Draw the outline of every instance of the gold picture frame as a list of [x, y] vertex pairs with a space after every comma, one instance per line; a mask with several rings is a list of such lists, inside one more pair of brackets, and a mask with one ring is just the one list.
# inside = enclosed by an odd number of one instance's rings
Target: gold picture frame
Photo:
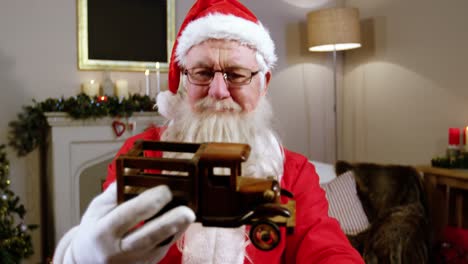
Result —
[[[142, 56], [138, 60], [130, 59], [122, 59], [120, 55], [115, 58], [110, 55], [100, 56], [106, 58], [100, 58], [99, 56], [93, 57], [96, 52], [92, 51], [94, 43], [90, 43], [90, 35], [88, 31], [90, 27], [89, 18], [89, 12], [96, 13], [92, 10], [89, 10], [88, 0], [77, 0], [78, 48], [78, 70], [95, 70], [118, 71], [143, 71], [147, 70], [156, 71], [156, 62], [159, 62], [159, 71], [163, 72], [167, 72], [173, 44], [175, 39], [175, 0], [158, 0], [165, 1], [166, 8], [165, 12], [166, 18], [165, 36], [157, 36], [165, 38], [166, 42], [160, 45], [165, 46], [165, 59], [147, 60]], [[132, 26], [139, 21], [141, 21], [141, 16], [134, 18], [125, 17], [127, 22], [133, 22]], [[141, 5], [146, 1], [139, 1], [127, 0], [126, 4], [139, 4], [138, 8], [142, 8]], [[113, 12], [113, 3], [106, 5], [104, 12]], [[159, 51], [158, 57], [162, 57], [164, 51]], [[141, 51], [140, 47], [135, 50], [126, 52], [130, 52]], [[102, 16], [94, 20], [102, 21]], [[141, 26], [152, 26], [147, 23]], [[147, 52], [152, 52], [150, 46]], [[147, 17], [146, 20], [155, 18], [152, 16], [151, 18]], [[98, 12], [103, 12], [102, 7]], [[148, 33], [147, 36], [155, 37]], [[116, 22], [126, 23], [120, 20]], [[164, 25], [157, 25], [161, 28]], [[115, 49], [114, 44], [110, 45]], [[93, 5], [98, 2], [92, 2]], [[102, 32], [107, 33], [107, 30]], [[112, 2], [115, 3], [123, 1]], [[150, 31], [151, 34], [155, 32]], [[97, 35], [93, 33], [95, 37]], [[140, 36], [143, 38], [146, 36]], [[108, 23], [108, 25], [113, 23]]]

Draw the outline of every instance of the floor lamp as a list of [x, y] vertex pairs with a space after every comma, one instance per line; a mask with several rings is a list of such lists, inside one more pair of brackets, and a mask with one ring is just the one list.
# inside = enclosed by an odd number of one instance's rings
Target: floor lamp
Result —
[[333, 81], [334, 95], [335, 139], [335, 161], [338, 157], [338, 125], [337, 102], [337, 88], [336, 63], [337, 51], [357, 48], [361, 47], [360, 33], [359, 12], [357, 8], [332, 8], [309, 12], [307, 15], [307, 25], [308, 47], [309, 51], [314, 52], [333, 52]]

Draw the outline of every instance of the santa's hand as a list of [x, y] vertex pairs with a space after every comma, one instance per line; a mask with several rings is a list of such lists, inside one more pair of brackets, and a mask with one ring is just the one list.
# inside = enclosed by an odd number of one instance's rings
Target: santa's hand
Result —
[[[133, 199], [117, 206], [116, 201], [116, 187], [115, 182], [103, 193], [94, 199], [86, 211], [79, 225], [68, 232], [62, 239], [57, 247], [54, 257], [54, 263], [154, 263], [163, 258], [169, 248], [183, 233], [190, 224], [196, 219], [192, 210], [184, 206], [177, 207], [145, 223], [142, 227], [134, 229], [137, 224], [155, 215], [172, 199], [172, 194], [166, 186], [155, 187], [144, 192]], [[171, 243], [160, 244], [174, 235]]]

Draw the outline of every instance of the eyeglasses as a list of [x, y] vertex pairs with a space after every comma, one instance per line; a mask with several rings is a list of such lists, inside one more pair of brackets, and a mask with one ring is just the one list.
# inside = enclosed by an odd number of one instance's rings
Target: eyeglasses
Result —
[[195, 85], [209, 85], [212, 81], [214, 77], [216, 72], [222, 73], [223, 78], [227, 84], [234, 86], [238, 86], [245, 85], [249, 84], [254, 76], [260, 72], [258, 71], [253, 72], [248, 69], [240, 68], [231, 68], [223, 70], [215, 70], [208, 68], [201, 68], [184, 69], [184, 73], [188, 78], [189, 82]]

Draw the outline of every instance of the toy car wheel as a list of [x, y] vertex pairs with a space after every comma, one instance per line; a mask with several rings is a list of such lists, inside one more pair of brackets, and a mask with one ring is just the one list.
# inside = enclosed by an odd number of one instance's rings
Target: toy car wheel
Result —
[[249, 236], [251, 241], [255, 247], [259, 249], [264, 251], [268, 251], [273, 249], [279, 244], [280, 240], [280, 231], [277, 225], [271, 221], [265, 220], [267, 221], [262, 220], [254, 223], [251, 227]]

